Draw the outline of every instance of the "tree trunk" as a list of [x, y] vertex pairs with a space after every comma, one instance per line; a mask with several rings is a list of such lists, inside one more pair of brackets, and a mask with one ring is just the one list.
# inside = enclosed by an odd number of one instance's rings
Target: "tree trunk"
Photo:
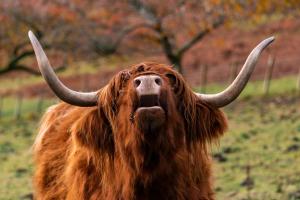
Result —
[[174, 57], [171, 61], [171, 62], [176, 70], [183, 75], [183, 74], [182, 59], [179, 57]]

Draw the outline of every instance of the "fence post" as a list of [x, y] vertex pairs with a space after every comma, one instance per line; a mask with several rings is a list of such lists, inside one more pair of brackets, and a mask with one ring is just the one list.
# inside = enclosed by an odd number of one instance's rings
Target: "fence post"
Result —
[[81, 81], [81, 91], [86, 92], [84, 91], [89, 91], [89, 74], [88, 73], [84, 73], [82, 76]]
[[269, 90], [272, 78], [273, 71], [275, 62], [275, 57], [271, 55], [270, 55], [267, 62], [267, 70], [265, 74], [264, 83], [263, 88], [264, 94], [266, 97], [269, 93]]
[[251, 200], [251, 191], [254, 185], [254, 182], [251, 176], [251, 165], [248, 164], [246, 167], [246, 179], [247, 183], [246, 185], [247, 195], [247, 199], [250, 200]]
[[3, 98], [5, 97], [0, 96], [0, 119], [2, 116], [2, 112], [3, 102]]
[[37, 108], [37, 113], [40, 114], [41, 114], [43, 107], [43, 99], [44, 101], [43, 95], [40, 95], [39, 99], [38, 97]]
[[238, 62], [234, 62], [231, 66], [230, 75], [229, 84], [231, 84], [235, 79], [238, 73], [238, 65], [239, 63]]
[[209, 65], [204, 64], [203, 66], [202, 64], [201, 71], [201, 76], [202, 74], [201, 79], [201, 90], [200, 88], [201, 93], [206, 93], [207, 80], [208, 66]]
[[300, 92], [300, 68], [299, 68], [297, 80], [296, 87], [297, 92]]
[[22, 103], [22, 94], [18, 94], [17, 96], [17, 100], [15, 110], [15, 119], [19, 120], [21, 117]]
[[59, 98], [57, 97], [56, 96], [53, 100], [53, 105], [58, 104], [61, 102]]

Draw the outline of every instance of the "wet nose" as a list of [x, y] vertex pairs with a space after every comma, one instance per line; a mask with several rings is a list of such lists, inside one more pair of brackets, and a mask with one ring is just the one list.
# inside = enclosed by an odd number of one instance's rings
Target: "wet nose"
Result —
[[134, 85], [139, 96], [146, 95], [159, 95], [160, 93], [160, 89], [162, 84], [162, 80], [159, 76], [155, 75], [143, 75], [134, 79]]

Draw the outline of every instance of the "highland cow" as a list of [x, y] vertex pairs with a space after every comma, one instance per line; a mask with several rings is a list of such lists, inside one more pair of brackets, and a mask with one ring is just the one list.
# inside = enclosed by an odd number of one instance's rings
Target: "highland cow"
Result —
[[211, 160], [208, 146], [222, 136], [227, 127], [226, 118], [219, 108], [229, 104], [239, 95], [245, 86], [263, 49], [275, 39], [269, 38], [260, 43], [250, 54], [236, 80], [223, 92], [216, 94], [201, 94], [193, 92], [181, 75], [169, 66], [161, 64], [147, 62], [136, 65], [115, 75], [107, 85], [96, 92], [85, 93], [73, 91], [62, 84], [54, 73], [46, 56], [41, 46], [33, 33], [29, 31], [29, 36], [35, 52], [40, 70], [46, 81], [55, 94], [64, 102], [49, 108], [42, 120], [39, 133], [35, 142], [34, 149], [36, 168], [34, 179], [35, 198], [44, 200], [63, 199], [77, 200], [81, 199], [136, 200], [164, 199], [209, 200], [215, 199], [212, 184]]

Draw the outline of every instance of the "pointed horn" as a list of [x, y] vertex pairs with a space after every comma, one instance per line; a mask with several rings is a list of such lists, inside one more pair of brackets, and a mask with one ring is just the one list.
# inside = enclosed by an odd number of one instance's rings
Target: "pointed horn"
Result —
[[271, 43], [273, 42], [275, 38], [271, 37], [264, 40], [252, 50], [240, 72], [236, 78], [231, 84], [231, 85], [221, 92], [216, 94], [203, 94], [195, 93], [198, 97], [204, 101], [209, 103], [217, 107], [223, 107], [229, 104], [236, 99], [245, 87], [254, 69], [259, 57], [264, 49]]
[[86, 93], [74, 91], [66, 87], [58, 78], [52, 68], [47, 57], [35, 35], [30, 31], [29, 30], [28, 35], [30, 40], [37, 58], [38, 65], [41, 72], [44, 78], [49, 86], [52, 90], [61, 100], [73, 105], [84, 107], [88, 107], [97, 105], [97, 92], [90, 92]]

